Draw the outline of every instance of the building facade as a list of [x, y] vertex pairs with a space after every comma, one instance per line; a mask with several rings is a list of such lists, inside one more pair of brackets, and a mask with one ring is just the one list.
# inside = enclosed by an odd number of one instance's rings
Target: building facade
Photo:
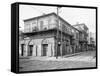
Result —
[[81, 47], [81, 51], [85, 51], [88, 50], [88, 36], [89, 30], [87, 26], [83, 23], [81, 24], [77, 24], [73, 26], [78, 29], [80, 31], [79, 34], [79, 43]]
[[19, 53], [21, 57], [22, 56], [63, 56], [68, 54], [77, 53], [75, 52], [80, 52], [80, 46], [79, 42], [80, 38], [80, 31], [72, 26], [67, 22], [59, 16], [58, 17], [55, 13], [52, 13], [48, 14], [32, 18], [24, 20], [24, 31], [23, 36], [24, 34], [24, 39], [19, 41], [19, 48], [21, 49]]
[[96, 37], [95, 33], [89, 32], [89, 37], [88, 42], [89, 40], [88, 47], [89, 45], [89, 50], [95, 50], [96, 46]]

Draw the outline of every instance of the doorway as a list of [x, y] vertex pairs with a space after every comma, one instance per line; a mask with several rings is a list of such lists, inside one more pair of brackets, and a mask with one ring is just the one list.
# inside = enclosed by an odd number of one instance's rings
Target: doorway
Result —
[[43, 44], [43, 53], [42, 51], [43, 56], [47, 56], [48, 46], [48, 44]]
[[28, 56], [32, 56], [33, 52], [33, 45], [29, 45], [29, 49]]
[[61, 45], [58, 45], [57, 52], [57, 56], [61, 56], [61, 50], [60, 52], [61, 48], [60, 50]]
[[21, 45], [21, 56], [24, 56], [24, 46], [26, 45], [22, 44]]

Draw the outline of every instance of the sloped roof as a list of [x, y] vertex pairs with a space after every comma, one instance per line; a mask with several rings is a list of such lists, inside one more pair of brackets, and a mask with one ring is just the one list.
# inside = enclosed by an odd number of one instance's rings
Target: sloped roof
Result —
[[84, 25], [84, 26], [87, 30], [88, 28], [85, 23], [82, 23], [78, 24], [72, 26], [76, 27], [74, 26], [79, 26]]

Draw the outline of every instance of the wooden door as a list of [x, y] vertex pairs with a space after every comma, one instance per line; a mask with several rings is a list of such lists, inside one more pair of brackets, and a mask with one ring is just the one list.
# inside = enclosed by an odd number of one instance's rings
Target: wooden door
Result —
[[21, 44], [21, 56], [24, 56], [24, 44]]
[[57, 52], [57, 56], [61, 56], [61, 51], [60, 53], [61, 48], [60, 50], [61, 45], [58, 45]]
[[33, 52], [33, 45], [29, 45], [29, 56], [32, 56]]
[[48, 44], [43, 44], [43, 56], [46, 56], [47, 54], [48, 48]]

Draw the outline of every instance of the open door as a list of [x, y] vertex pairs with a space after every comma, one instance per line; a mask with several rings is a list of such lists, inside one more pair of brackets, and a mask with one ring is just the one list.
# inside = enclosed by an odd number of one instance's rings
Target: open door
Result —
[[29, 49], [28, 56], [32, 56], [33, 52], [33, 45], [29, 45]]

